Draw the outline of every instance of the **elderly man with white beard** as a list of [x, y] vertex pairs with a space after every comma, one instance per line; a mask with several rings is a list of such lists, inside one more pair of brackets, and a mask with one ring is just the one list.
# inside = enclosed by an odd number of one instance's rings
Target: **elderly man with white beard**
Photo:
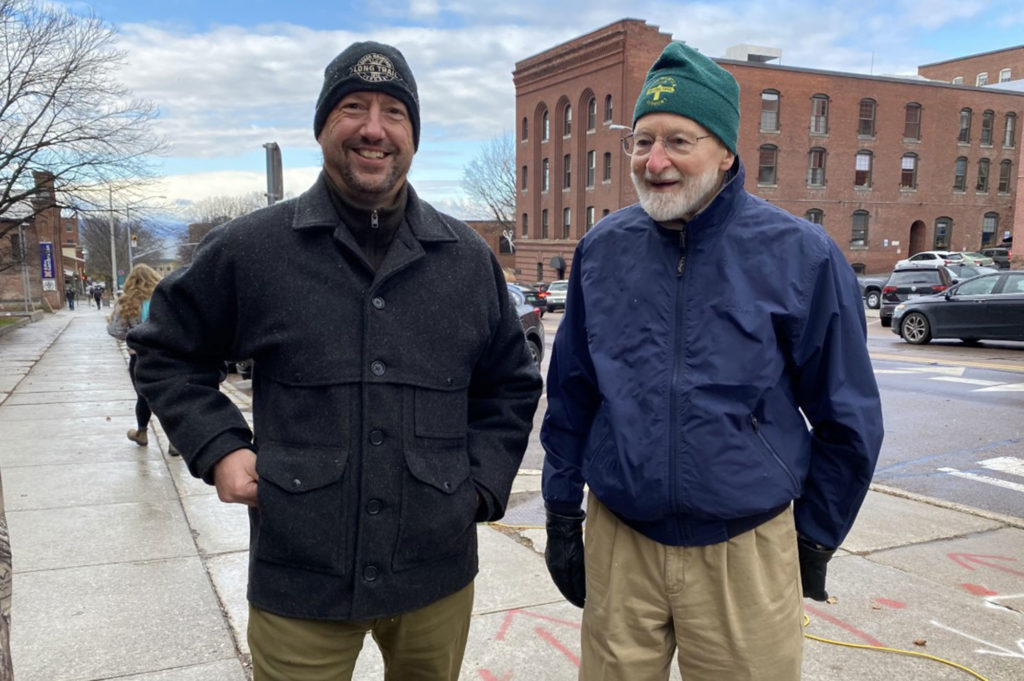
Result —
[[[580, 680], [660, 681], [668, 678], [673, 654], [686, 681], [785, 681], [800, 678], [802, 655], [802, 596], [825, 601], [826, 565], [851, 528], [871, 481], [883, 434], [879, 395], [866, 348], [866, 325], [857, 281], [842, 253], [822, 229], [745, 192], [743, 166], [737, 154], [740, 88], [729, 73], [685, 44], [669, 43], [649, 72], [634, 111], [633, 133], [623, 140], [640, 202], [609, 215], [580, 240], [572, 261], [565, 315], [555, 340], [547, 383], [548, 405], [541, 436], [545, 451], [543, 492], [547, 513], [546, 565], [564, 597], [583, 609]], [[584, 538], [583, 484], [589, 485]]]

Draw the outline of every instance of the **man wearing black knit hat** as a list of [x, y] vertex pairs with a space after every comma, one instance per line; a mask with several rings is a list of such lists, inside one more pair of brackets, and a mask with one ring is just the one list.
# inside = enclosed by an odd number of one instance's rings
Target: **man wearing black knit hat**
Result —
[[[740, 89], [729, 72], [687, 45], [669, 43], [648, 74], [634, 110], [633, 131], [623, 142], [640, 202], [607, 216], [582, 238], [573, 257], [564, 316], [554, 343], [547, 383], [548, 406], [541, 435], [546, 454], [543, 475], [548, 537], [545, 558], [553, 580], [569, 601], [582, 608], [580, 681], [666, 681], [674, 652], [685, 681], [796, 681], [802, 673], [802, 596], [825, 601], [826, 564], [851, 527], [870, 483], [883, 434], [879, 397], [866, 347], [866, 327], [858, 284], [842, 253], [823, 230], [744, 192], [744, 169], [737, 154]], [[583, 483], [589, 485], [584, 543]]]
[[[418, 197], [406, 179], [421, 134], [417, 84], [401, 52], [386, 44], [362, 42], [351, 45], [328, 65], [314, 114], [314, 132], [323, 152], [323, 173], [303, 195], [253, 213], [210, 231], [190, 266], [165, 278], [152, 297], [149, 322], [133, 329], [128, 341], [137, 354], [137, 383], [193, 474], [216, 486], [220, 500], [250, 506], [249, 635], [255, 681], [349, 680], [366, 633], [373, 633], [391, 680], [456, 681], [467, 638], [477, 566], [476, 523], [501, 518], [527, 442], [541, 386], [498, 263], [485, 242], [463, 223], [437, 211]], [[253, 431], [216, 383], [222, 360], [253, 357]]]

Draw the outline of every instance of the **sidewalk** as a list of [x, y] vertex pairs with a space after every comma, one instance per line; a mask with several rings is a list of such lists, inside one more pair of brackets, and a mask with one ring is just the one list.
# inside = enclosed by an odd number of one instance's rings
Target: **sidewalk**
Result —
[[[245, 508], [219, 503], [213, 489], [190, 477], [180, 459], [166, 455], [166, 439], [157, 427], [148, 448], [139, 448], [124, 436], [134, 424], [134, 399], [123, 348], [104, 332], [107, 311], [86, 307], [51, 315], [0, 337], [0, 461], [14, 561], [12, 648], [17, 681], [244, 681], [248, 678], [245, 593], [248, 529]], [[829, 586], [836, 603], [807, 602], [808, 634], [847, 642], [891, 647], [939, 656], [967, 666], [989, 680], [1024, 679], [1024, 520], [988, 515], [879, 489], [870, 493], [858, 523], [830, 567]], [[505, 526], [479, 526], [481, 571], [477, 580], [474, 616], [462, 677], [468, 681], [569, 681], [577, 678], [579, 610], [565, 602], [550, 582], [543, 561], [542, 520], [537, 472], [525, 471], [518, 477]], [[806, 641], [803, 678], [818, 680], [936, 680], [973, 678], [964, 671], [928, 659]], [[354, 679], [382, 679], [381, 661], [371, 640], [364, 648]], [[235, 384], [224, 388], [245, 411], [249, 396]]]

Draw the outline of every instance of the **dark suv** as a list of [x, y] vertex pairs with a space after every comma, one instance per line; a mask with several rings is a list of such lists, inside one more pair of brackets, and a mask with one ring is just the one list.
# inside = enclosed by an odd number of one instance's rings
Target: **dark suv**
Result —
[[1009, 247], [995, 247], [991, 248], [982, 249], [981, 252], [984, 255], [992, 258], [994, 262], [994, 266], [1000, 269], [1006, 269], [1010, 268], [1011, 251]]
[[944, 291], [956, 281], [945, 266], [937, 264], [901, 267], [892, 272], [882, 289], [882, 299], [879, 317], [882, 327], [891, 327], [894, 308], [901, 302], [921, 296], [930, 295]]

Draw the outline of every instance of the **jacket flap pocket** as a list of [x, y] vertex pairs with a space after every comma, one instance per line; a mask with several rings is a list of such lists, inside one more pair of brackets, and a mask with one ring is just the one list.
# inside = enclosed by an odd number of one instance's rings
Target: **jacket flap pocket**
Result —
[[455, 449], [433, 449], [427, 450], [407, 449], [405, 453], [407, 464], [412, 475], [419, 480], [447, 494], [454, 493], [463, 482], [469, 477], [470, 469], [468, 458], [463, 448]]
[[468, 417], [466, 392], [462, 390], [452, 391], [443, 391], [418, 388], [415, 392], [415, 435], [419, 437], [450, 438], [459, 438], [466, 434]]
[[300, 493], [318, 489], [337, 481], [342, 477], [348, 458], [348, 452], [341, 448], [313, 447], [301, 445], [290, 446], [279, 443], [268, 443], [261, 446], [257, 456], [256, 467], [257, 473], [261, 479], [266, 479], [284, 490], [295, 493]]

